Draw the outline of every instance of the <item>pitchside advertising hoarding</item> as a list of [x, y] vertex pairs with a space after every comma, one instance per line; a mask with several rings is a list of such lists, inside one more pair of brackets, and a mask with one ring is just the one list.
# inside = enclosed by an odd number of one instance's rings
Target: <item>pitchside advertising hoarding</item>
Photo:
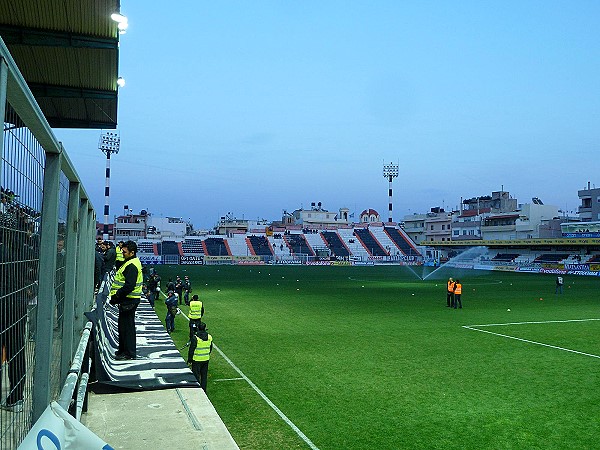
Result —
[[222, 264], [227, 263], [241, 265], [255, 265], [264, 264], [264, 261], [262, 261], [260, 256], [208, 256], [204, 255], [204, 264], [210, 265], [211, 264]]
[[204, 256], [181, 256], [180, 259], [180, 264], [185, 265], [200, 265], [204, 264]]
[[141, 255], [139, 254], [137, 255], [141, 263], [145, 265], [158, 265], [162, 264], [162, 258], [161, 256], [153, 255]]

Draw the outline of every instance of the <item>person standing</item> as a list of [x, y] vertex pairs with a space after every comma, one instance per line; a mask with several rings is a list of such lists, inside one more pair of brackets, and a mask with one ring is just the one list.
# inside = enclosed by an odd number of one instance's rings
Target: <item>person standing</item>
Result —
[[104, 254], [104, 261], [105, 259], [104, 268], [104, 274], [113, 270], [115, 266], [117, 255], [116, 250], [111, 242], [107, 241], [103, 242]]
[[[119, 269], [121, 265], [123, 265], [125, 258], [123, 252], [124, 241], [119, 241], [115, 249], [116, 254], [115, 259], [115, 267], [117, 271]], [[127, 242], [131, 242], [133, 241], [129, 241]]]
[[127, 360], [136, 358], [136, 341], [135, 318], [135, 311], [140, 302], [143, 281], [141, 261], [136, 257], [137, 249], [136, 242], [128, 241], [123, 244], [122, 250], [124, 262], [117, 271], [110, 292], [110, 304], [114, 305], [118, 305], [119, 310], [118, 321], [118, 350], [115, 355], [117, 360]]
[[189, 276], [185, 275], [183, 284], [184, 298], [184, 303], [189, 306], [190, 302], [189, 297], [190, 292], [191, 294], [192, 288], [191, 283], [189, 279]]
[[150, 275], [147, 285], [148, 287], [148, 300], [151, 306], [154, 308], [156, 297], [157, 299], [157, 294], [156, 290], [157, 286], [157, 282], [155, 276], [155, 274]]
[[203, 302], [199, 300], [198, 295], [194, 294], [190, 303], [189, 315], [190, 339], [191, 342], [193, 336], [199, 328], [199, 325], [204, 314]]
[[175, 331], [175, 316], [177, 313], [178, 305], [178, 300], [176, 294], [172, 291], [168, 291], [168, 295], [166, 301], [165, 299], [165, 304], [167, 308], [167, 312], [165, 320], [165, 328], [168, 333]]
[[182, 296], [183, 288], [183, 282], [180, 277], [179, 274], [176, 278], [175, 285], [175, 291], [178, 295], [179, 300], [179, 304], [181, 305], [183, 301], [183, 294]]
[[562, 276], [557, 276], [556, 281], [555, 295], [556, 294], [563, 294], [563, 287], [564, 281]]
[[96, 248], [95, 253], [94, 276], [94, 289], [96, 293], [99, 288], [102, 281], [104, 262], [104, 256], [102, 252], [102, 246]]
[[457, 309], [457, 305], [461, 310], [462, 308], [461, 296], [462, 292], [462, 285], [459, 279], [457, 279], [454, 285], [454, 309]]
[[202, 322], [198, 325], [198, 329], [192, 337], [190, 344], [188, 355], [188, 364], [191, 364], [193, 374], [200, 383], [202, 389], [206, 392], [207, 386], [208, 365], [213, 345], [213, 338], [206, 330], [206, 324]]
[[[7, 209], [0, 211], [0, 350], [4, 346], [6, 360], [6, 364], [0, 368], [0, 393], [5, 394], [2, 385], [5, 369], [8, 373], [9, 389], [5, 389], [8, 394], [6, 398], [1, 398], [0, 408], [16, 413], [23, 411], [25, 381], [26, 377], [25, 338], [27, 319], [27, 290], [31, 289], [35, 280], [30, 277], [37, 277], [35, 262], [26, 260], [22, 254], [25, 243], [26, 233], [21, 229], [16, 213]], [[8, 191], [1, 194], [3, 204], [10, 204], [13, 198]]]
[[447, 284], [447, 307], [454, 307], [454, 282], [452, 278], [449, 278]]
[[170, 277], [166, 287], [167, 291], [174, 291], [175, 293], [175, 284], [172, 280]]

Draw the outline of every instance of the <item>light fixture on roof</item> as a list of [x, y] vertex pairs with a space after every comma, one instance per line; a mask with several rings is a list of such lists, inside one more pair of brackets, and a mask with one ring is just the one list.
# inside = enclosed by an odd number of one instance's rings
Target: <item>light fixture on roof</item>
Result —
[[125, 85], [125, 79], [122, 77], [118, 77], [117, 81], [117, 85], [120, 87], [124, 87]]
[[116, 22], [117, 22], [118, 26], [119, 34], [124, 34], [126, 31], [128, 27], [128, 21], [127, 17], [119, 13], [114, 13], [112, 14], [111, 15], [111, 19]]
[[127, 17], [119, 13], [114, 13], [112, 14], [111, 15], [111, 19], [116, 22], [119, 23], [127, 23], [128, 20]]

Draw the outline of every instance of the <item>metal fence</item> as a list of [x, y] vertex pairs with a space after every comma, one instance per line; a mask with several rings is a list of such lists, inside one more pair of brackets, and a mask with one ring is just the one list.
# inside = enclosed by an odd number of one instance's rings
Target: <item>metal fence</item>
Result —
[[0, 115], [4, 118], [0, 144], [0, 183], [2, 200], [0, 207], [0, 347], [2, 351], [2, 364], [0, 370], [0, 450], [16, 448], [51, 401], [57, 399], [69, 369], [85, 323], [83, 312], [91, 307], [93, 299], [93, 267], [94, 261], [95, 213], [81, 182], [63, 147], [56, 139], [4, 43], [0, 38]]

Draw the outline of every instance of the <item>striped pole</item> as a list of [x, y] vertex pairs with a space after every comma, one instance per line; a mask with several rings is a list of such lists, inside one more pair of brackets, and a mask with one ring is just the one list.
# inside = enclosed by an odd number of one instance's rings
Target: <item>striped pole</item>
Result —
[[388, 207], [388, 221], [389, 223], [393, 222], [392, 213], [393, 206], [392, 205], [392, 184], [393, 178], [398, 177], [399, 171], [399, 164], [390, 163], [389, 165], [384, 163], [383, 170], [383, 176], [388, 179], [389, 183], [389, 188], [388, 192], [389, 196]]
[[388, 222], [392, 223], [392, 208], [393, 210], [392, 203], [392, 180], [393, 180], [392, 176], [389, 176], [389, 194], [388, 213]]
[[105, 197], [104, 216], [103, 237], [104, 241], [109, 239], [109, 218], [110, 182], [110, 164], [111, 154], [118, 154], [120, 147], [120, 136], [115, 132], [105, 132], [100, 136], [99, 149], [106, 154], [107, 159], [106, 166]]
[[105, 191], [104, 219], [103, 236], [104, 241], [109, 239], [109, 229], [108, 225], [109, 221], [109, 214], [110, 192], [110, 159], [111, 153], [106, 151], [106, 168]]

